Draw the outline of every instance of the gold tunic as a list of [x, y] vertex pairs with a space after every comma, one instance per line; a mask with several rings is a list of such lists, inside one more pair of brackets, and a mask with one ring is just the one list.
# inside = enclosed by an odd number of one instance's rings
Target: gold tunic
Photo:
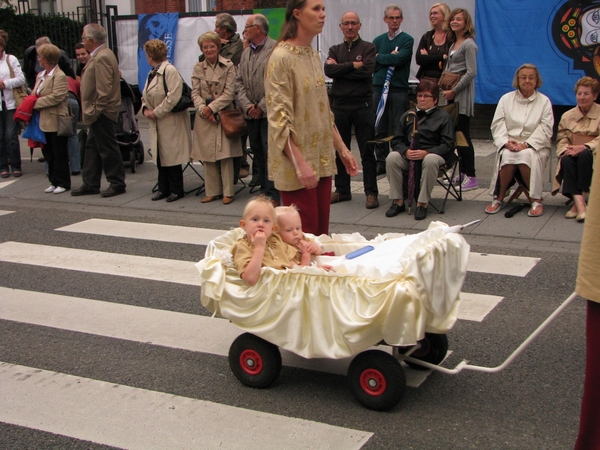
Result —
[[314, 169], [319, 178], [331, 176], [337, 173], [332, 133], [334, 121], [330, 108], [320, 59], [317, 52], [311, 47], [301, 47], [282, 42], [275, 47], [267, 64], [265, 75], [265, 88], [267, 107], [268, 129], [268, 168], [269, 178], [273, 180], [277, 189], [283, 191], [292, 191], [304, 188], [297, 177], [294, 165], [283, 151], [289, 137], [295, 142], [307, 163]]

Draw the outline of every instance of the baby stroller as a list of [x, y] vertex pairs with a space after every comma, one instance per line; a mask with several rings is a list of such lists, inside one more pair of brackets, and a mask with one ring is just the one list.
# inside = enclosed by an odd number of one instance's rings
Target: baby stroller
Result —
[[141, 95], [138, 89], [130, 86], [122, 77], [120, 81], [121, 89], [121, 104], [116, 129], [116, 136], [124, 163], [128, 163], [132, 174], [136, 172], [136, 164], [142, 164], [144, 161], [144, 148], [143, 143], [140, 138], [140, 134], [136, 115], [141, 107]]

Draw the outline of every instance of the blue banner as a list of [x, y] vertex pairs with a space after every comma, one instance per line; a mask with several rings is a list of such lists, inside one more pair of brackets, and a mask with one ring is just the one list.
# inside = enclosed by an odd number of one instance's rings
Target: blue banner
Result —
[[147, 61], [144, 49], [144, 44], [148, 41], [154, 39], [159, 39], [165, 42], [167, 46], [167, 58], [169, 62], [173, 63], [174, 57], [174, 50], [176, 39], [179, 13], [154, 13], [152, 14], [142, 14], [138, 15], [138, 85], [141, 91], [145, 84], [147, 76], [151, 69]]
[[572, 105], [576, 103], [573, 89], [577, 79], [587, 75], [600, 79], [600, 0], [476, 0], [476, 41], [479, 48], [478, 59], [478, 74], [476, 78], [476, 103], [495, 104], [503, 94], [513, 90], [512, 84], [515, 71], [522, 63], [533, 63], [539, 68], [544, 83], [539, 90], [549, 97], [554, 105]]

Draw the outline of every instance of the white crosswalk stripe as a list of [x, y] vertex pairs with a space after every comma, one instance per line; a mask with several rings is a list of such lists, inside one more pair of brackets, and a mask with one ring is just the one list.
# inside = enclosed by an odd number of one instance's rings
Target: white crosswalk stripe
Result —
[[[0, 362], [0, 402], [8, 407], [0, 408], [0, 421], [124, 448], [251, 448], [259, 445], [263, 448], [361, 448], [368, 440], [372, 433], [252, 411], [184, 397]], [[0, 320], [4, 320], [171, 348], [224, 356], [228, 355], [230, 343], [242, 332], [227, 320], [89, 299], [0, 287]], [[199, 286], [199, 277], [193, 262], [16, 242], [0, 242], [0, 262], [22, 264], [194, 286]], [[91, 219], [57, 229], [58, 231], [199, 245], [204, 245], [225, 231], [219, 230], [109, 220]], [[540, 260], [535, 258], [471, 253], [468, 271], [519, 277], [525, 277]], [[463, 293], [459, 319], [481, 322], [502, 300], [501, 296]], [[283, 365], [344, 375], [351, 360], [306, 360], [288, 352], [282, 352]], [[407, 369], [407, 385], [417, 387], [426, 379], [429, 373]], [[233, 419], [249, 430], [241, 440], [238, 435], [214, 430], [226, 430]], [[98, 406], [85, 421], [80, 411], [88, 411], [90, 402]], [[64, 412], [58, 419], [51, 412], [57, 408]], [[135, 416], [134, 425], [125, 415]], [[193, 426], [201, 422], [203, 427]]]

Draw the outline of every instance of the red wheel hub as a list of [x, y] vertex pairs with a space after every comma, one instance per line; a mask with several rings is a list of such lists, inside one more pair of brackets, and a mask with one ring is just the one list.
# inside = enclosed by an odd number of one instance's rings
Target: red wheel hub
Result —
[[247, 374], [252, 375], [256, 375], [260, 374], [263, 369], [263, 361], [259, 353], [251, 349], [246, 349], [241, 353], [240, 358], [240, 366]]
[[386, 380], [383, 374], [379, 370], [373, 369], [366, 369], [361, 373], [360, 378], [360, 385], [364, 392], [372, 396], [377, 396], [381, 395], [385, 392], [386, 388]]

